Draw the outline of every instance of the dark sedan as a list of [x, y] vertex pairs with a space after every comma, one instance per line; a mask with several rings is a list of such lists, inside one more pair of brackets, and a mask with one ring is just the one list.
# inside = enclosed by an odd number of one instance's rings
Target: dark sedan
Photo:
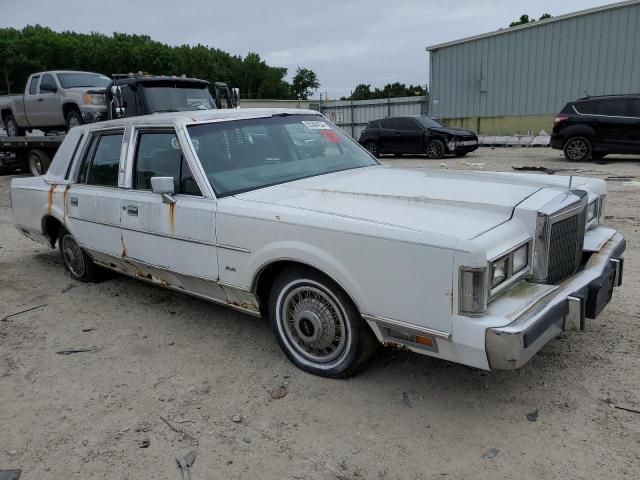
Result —
[[478, 137], [474, 131], [449, 127], [439, 121], [427, 116], [404, 116], [400, 117], [392, 117], [370, 121], [359, 137], [359, 143], [369, 150], [375, 157], [384, 154], [426, 154], [429, 159], [441, 159], [446, 153], [461, 157], [478, 148]]

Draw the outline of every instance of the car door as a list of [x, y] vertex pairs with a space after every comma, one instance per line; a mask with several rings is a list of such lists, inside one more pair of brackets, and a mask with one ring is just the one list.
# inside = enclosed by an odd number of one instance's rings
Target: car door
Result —
[[120, 228], [122, 191], [118, 186], [118, 177], [124, 133], [123, 128], [92, 132], [85, 141], [78, 169], [65, 194], [65, 207], [67, 226], [78, 242], [98, 263], [109, 263], [113, 257], [119, 258], [121, 254], [121, 233]]
[[385, 118], [380, 121], [380, 127], [379, 143], [382, 150], [389, 153], [394, 152], [395, 134], [395, 118]]
[[630, 149], [630, 153], [640, 153], [640, 97], [636, 98], [631, 98], [628, 102], [628, 107], [627, 114], [629, 117], [627, 132], [627, 139]]
[[586, 102], [578, 107], [581, 113], [585, 113], [591, 116], [591, 123], [596, 133], [597, 138], [596, 143], [607, 145], [606, 148], [618, 151], [623, 148], [626, 142], [627, 132], [627, 120], [624, 115], [625, 105], [617, 99], [598, 99]]
[[399, 153], [413, 153], [411, 154], [423, 153], [422, 142], [424, 134], [423, 133], [423, 129], [413, 118], [397, 118], [396, 121], [394, 138], [395, 144], [393, 150]]
[[[215, 239], [215, 220], [216, 200], [202, 195], [202, 190], [192, 173], [194, 165], [189, 164], [173, 127], [167, 128], [139, 129], [133, 135], [134, 154], [129, 156], [132, 182], [132, 188], [126, 191], [121, 201], [122, 221], [122, 255], [137, 268], [136, 275], [142, 276], [167, 286], [183, 289], [209, 297], [213, 297], [211, 283], [218, 280], [218, 264]], [[175, 192], [171, 197], [176, 203], [166, 203], [167, 198], [150, 190], [152, 177], [173, 177]]]
[[30, 98], [28, 105], [28, 116], [31, 124], [37, 127], [52, 127], [64, 125], [64, 120], [62, 117], [62, 110], [60, 106], [60, 99], [57, 93], [59, 87], [53, 74], [47, 73], [42, 75], [38, 88], [38, 93]]

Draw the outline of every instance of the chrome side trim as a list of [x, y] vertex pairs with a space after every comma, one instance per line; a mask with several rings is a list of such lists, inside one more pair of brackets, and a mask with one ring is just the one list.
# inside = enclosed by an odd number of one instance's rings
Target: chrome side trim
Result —
[[166, 238], [183, 241], [209, 246], [219, 246], [212, 242], [207, 242], [193, 239], [186, 237], [159, 233], [146, 230], [133, 228], [129, 227], [125, 227], [119, 224], [115, 224], [106, 222], [99, 222], [94, 220], [90, 220], [85, 218], [81, 218], [73, 215], [67, 215], [67, 217], [76, 220], [84, 222], [107, 226], [124, 230], [132, 231], [136, 232], [150, 235], [163, 238]]
[[225, 249], [249, 254], [251, 251], [245, 248], [231, 245], [224, 244], [220, 244], [216, 243], [215, 246], [222, 249]]
[[420, 334], [424, 334], [449, 341], [451, 340], [451, 333], [425, 327], [419, 326], [398, 320], [387, 318], [365, 313], [361, 314], [364, 319], [387, 327], [396, 328], [407, 330]]

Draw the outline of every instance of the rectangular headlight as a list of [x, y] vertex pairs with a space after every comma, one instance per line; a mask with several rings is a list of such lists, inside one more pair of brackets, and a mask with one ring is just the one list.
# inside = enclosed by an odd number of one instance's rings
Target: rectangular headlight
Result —
[[493, 288], [499, 285], [506, 280], [509, 274], [509, 255], [497, 261], [492, 264], [491, 273], [492, 271], [491, 287]]
[[597, 200], [594, 200], [587, 205], [587, 210], [586, 219], [587, 223], [588, 223], [595, 219], [597, 214]]
[[598, 223], [603, 223], [604, 221], [604, 210], [606, 195], [602, 195], [600, 198], [598, 212]]
[[466, 268], [462, 267], [460, 271], [459, 302], [459, 310], [462, 315], [480, 315], [486, 312], [488, 296], [487, 287], [487, 272], [486, 268]]
[[529, 251], [528, 250], [529, 244], [526, 244], [514, 251], [512, 257], [512, 273], [515, 274], [521, 271], [528, 266]]
[[490, 265], [490, 272], [491, 290], [503, 284], [508, 282], [512, 277], [517, 276], [525, 271], [529, 266], [529, 241], [497, 259], [492, 261]]

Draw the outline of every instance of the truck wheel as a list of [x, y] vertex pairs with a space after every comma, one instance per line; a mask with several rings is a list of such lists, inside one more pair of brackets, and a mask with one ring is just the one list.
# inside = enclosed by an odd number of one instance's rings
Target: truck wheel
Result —
[[11, 137], [24, 136], [26, 132], [24, 128], [19, 127], [15, 119], [10, 112], [5, 119], [5, 124], [8, 136]]
[[375, 350], [379, 343], [347, 295], [333, 282], [314, 270], [302, 267], [286, 270], [277, 277], [271, 290], [269, 301], [269, 314], [272, 327], [280, 347], [291, 361], [298, 367], [310, 373], [326, 377], [343, 378], [353, 374], [362, 366]]
[[370, 142], [366, 143], [365, 147], [374, 157], [378, 158], [380, 157], [380, 153], [378, 149], [377, 144], [374, 142]]
[[445, 151], [445, 147], [444, 143], [440, 140], [435, 139], [428, 142], [425, 153], [429, 159], [439, 159], [443, 158]]
[[27, 161], [29, 170], [33, 176], [40, 176], [45, 174], [49, 166], [51, 161], [49, 156], [46, 152], [39, 150], [31, 150], [29, 152]]
[[96, 278], [97, 268], [93, 261], [80, 247], [73, 236], [62, 226], [59, 232], [58, 239], [59, 247], [63, 262], [65, 268], [73, 279], [83, 282], [93, 282]]
[[83, 122], [81, 114], [78, 110], [71, 110], [67, 115], [66, 119], [67, 125], [67, 131], [68, 131], [72, 128], [83, 124]]
[[569, 139], [564, 146], [564, 155], [567, 160], [572, 161], [586, 161], [591, 156], [592, 148], [590, 140], [585, 137], [577, 136]]

